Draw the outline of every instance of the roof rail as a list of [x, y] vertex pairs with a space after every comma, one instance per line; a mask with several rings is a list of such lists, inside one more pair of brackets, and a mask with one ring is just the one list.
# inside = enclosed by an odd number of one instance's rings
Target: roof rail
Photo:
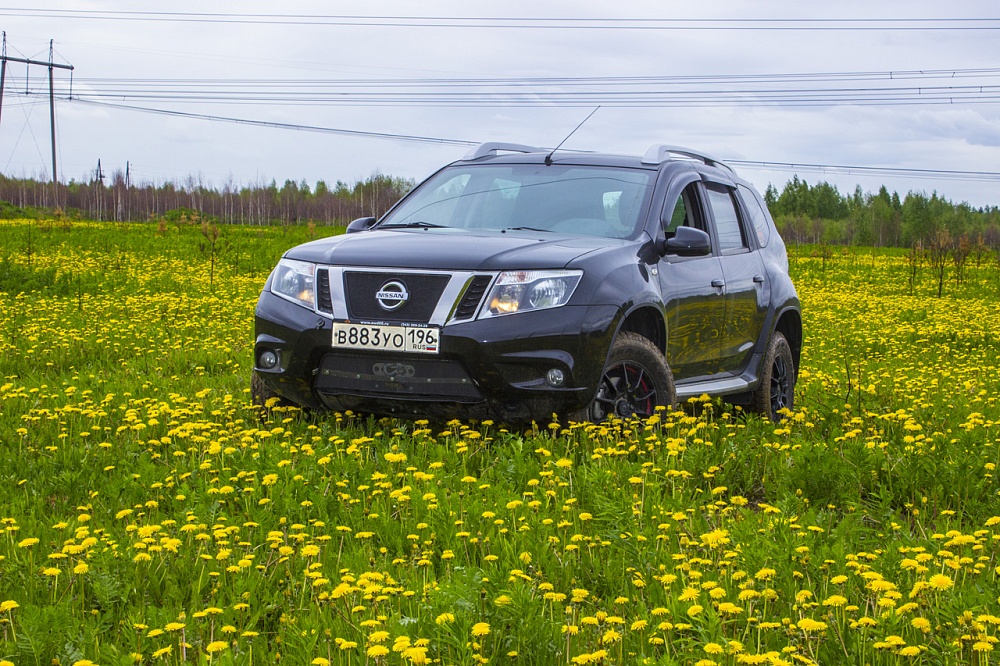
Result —
[[658, 164], [671, 160], [670, 155], [675, 154], [701, 161], [706, 165], [724, 169], [735, 174], [735, 171], [727, 164], [717, 159], [697, 151], [683, 147], [663, 144], [654, 144], [647, 151], [642, 159], [642, 164]]
[[501, 142], [486, 142], [469, 151], [462, 160], [469, 161], [479, 159], [495, 153], [499, 151], [526, 153], [543, 152], [543, 149], [536, 147], [520, 144]]

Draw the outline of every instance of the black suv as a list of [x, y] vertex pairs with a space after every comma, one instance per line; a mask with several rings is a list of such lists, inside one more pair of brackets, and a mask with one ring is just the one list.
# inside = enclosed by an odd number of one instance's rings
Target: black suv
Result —
[[267, 280], [257, 306], [253, 397], [261, 405], [273, 397], [307, 408], [438, 418], [494, 418], [507, 422], [549, 419], [555, 412], [567, 419], [599, 421], [608, 416], [652, 415], [658, 407], [700, 395], [718, 396], [777, 420], [783, 408], [791, 408], [802, 340], [800, 305], [789, 275], [786, 249], [759, 194], [724, 163], [688, 149], [656, 145], [641, 158], [589, 153], [558, 153], [516, 144], [486, 143], [429, 177], [382, 217], [354, 220], [343, 235], [304, 244], [287, 251]]

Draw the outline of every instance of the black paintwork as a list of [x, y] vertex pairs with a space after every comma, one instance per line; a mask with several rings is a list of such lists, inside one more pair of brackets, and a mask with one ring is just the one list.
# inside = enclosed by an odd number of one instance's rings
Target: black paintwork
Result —
[[[359, 306], [309, 309], [274, 295], [266, 283], [256, 310], [256, 359], [265, 348], [277, 351], [281, 362], [274, 370], [254, 369], [275, 393], [302, 406], [418, 416], [493, 418], [522, 421], [578, 412], [593, 400], [613, 339], [623, 329], [646, 335], [664, 352], [680, 396], [693, 390], [743, 400], [759, 383], [761, 361], [773, 330], [782, 331], [792, 347], [796, 373], [802, 337], [798, 298], [789, 276], [786, 250], [757, 192], [729, 171], [691, 160], [645, 164], [636, 158], [601, 155], [555, 155], [556, 165], [595, 165], [649, 171], [652, 184], [640, 210], [640, 223], [629, 238], [615, 239], [522, 229], [479, 230], [420, 227], [380, 229], [394, 212], [373, 223], [369, 218], [352, 225], [351, 233], [290, 248], [284, 257], [350, 271], [401, 269], [405, 277], [417, 272], [467, 272], [478, 290], [502, 270], [579, 269], [584, 273], [568, 304], [554, 308], [486, 318], [472, 316], [475, 298], [457, 299], [448, 322], [442, 327], [439, 355], [332, 350], [332, 312], [344, 319]], [[722, 252], [712, 209], [703, 193], [706, 182], [730, 191], [747, 247]], [[680, 234], [664, 233], [682, 191], [689, 197], [688, 219], [702, 219], [704, 233], [684, 227]], [[543, 164], [545, 152], [479, 158], [475, 165]], [[746, 206], [758, 205], [765, 213], [766, 228], [754, 232]], [[562, 369], [566, 381], [556, 389], [545, 382], [547, 370]], [[371, 313], [371, 295], [344, 294], [346, 285], [338, 290], [344, 301], [364, 302]]]

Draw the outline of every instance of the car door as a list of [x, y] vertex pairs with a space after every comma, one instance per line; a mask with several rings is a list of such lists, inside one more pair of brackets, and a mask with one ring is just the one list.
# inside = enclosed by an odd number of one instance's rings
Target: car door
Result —
[[748, 231], [748, 218], [741, 209], [741, 202], [732, 184], [707, 181], [702, 186], [714, 224], [724, 281], [725, 318], [720, 337], [719, 372], [740, 374], [749, 361], [765, 319], [769, 295], [764, 264]]
[[[711, 375], [717, 372], [725, 314], [724, 279], [720, 258], [714, 248], [708, 256], [683, 257], [666, 254], [657, 265], [658, 280], [665, 309], [667, 336], [667, 360], [676, 381]], [[690, 226], [710, 233], [706, 208], [699, 186], [695, 181], [684, 188], [669, 217], [664, 217], [662, 227], [663, 234], [669, 239], [679, 226]]]

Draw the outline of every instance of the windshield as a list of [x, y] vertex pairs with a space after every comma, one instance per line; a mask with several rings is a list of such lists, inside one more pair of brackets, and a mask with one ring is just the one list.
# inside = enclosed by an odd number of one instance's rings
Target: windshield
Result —
[[514, 164], [510, 165], [465, 165], [446, 168], [423, 184], [390, 213], [380, 224], [380, 228], [425, 228], [440, 227], [473, 230], [526, 230], [614, 238], [628, 238], [638, 233], [639, 220], [656, 172], [636, 169], [606, 167]]

